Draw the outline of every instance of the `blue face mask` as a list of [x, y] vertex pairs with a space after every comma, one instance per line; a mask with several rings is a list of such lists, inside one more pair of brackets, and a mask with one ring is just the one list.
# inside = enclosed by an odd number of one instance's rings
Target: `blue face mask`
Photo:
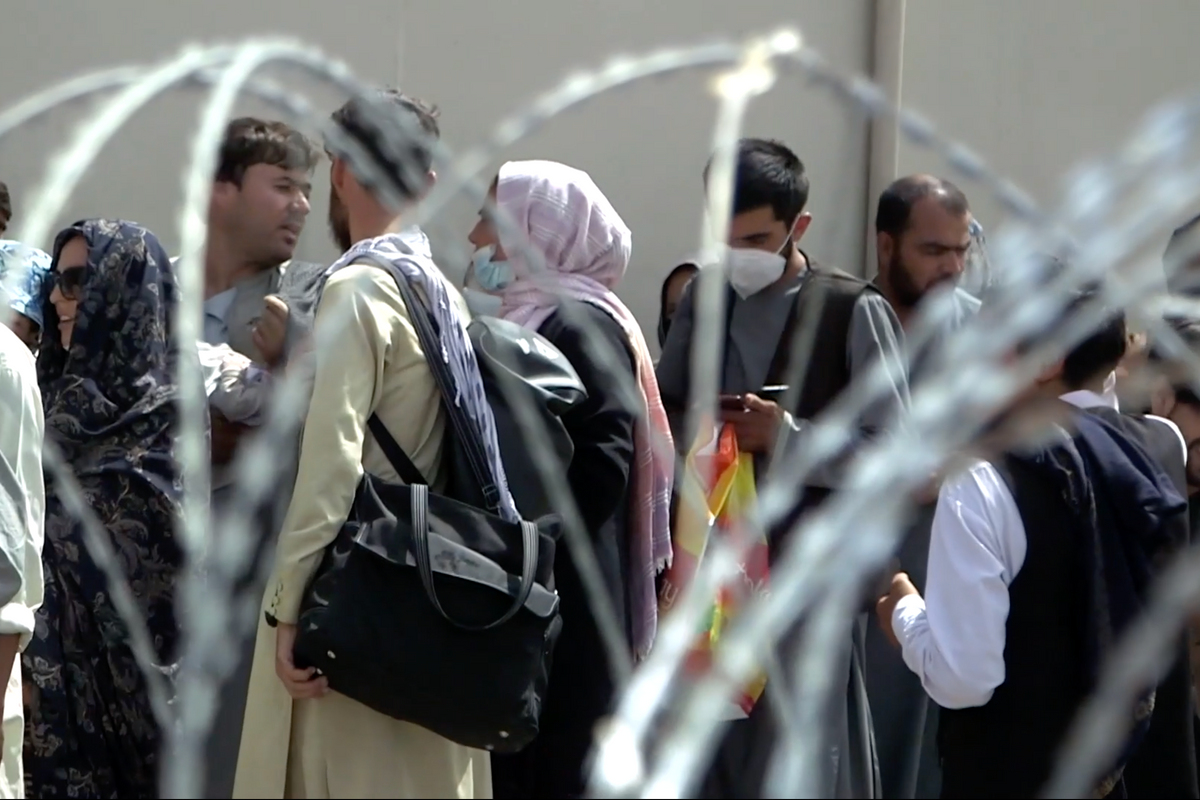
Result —
[[493, 260], [495, 246], [488, 246], [475, 252], [473, 259], [473, 271], [475, 279], [481, 289], [487, 292], [496, 292], [502, 290], [512, 282], [514, 277], [510, 264], [504, 260]]
[[472, 288], [467, 288], [462, 292], [467, 305], [473, 316], [489, 316], [494, 317], [499, 316], [503, 301], [500, 296], [483, 292]]

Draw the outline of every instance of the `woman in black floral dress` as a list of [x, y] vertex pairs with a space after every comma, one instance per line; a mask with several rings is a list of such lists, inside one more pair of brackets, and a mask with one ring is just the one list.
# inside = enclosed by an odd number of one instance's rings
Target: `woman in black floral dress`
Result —
[[[74, 473], [93, 514], [106, 531], [153, 640], [159, 667], [173, 662], [177, 639], [174, 588], [182, 557], [175, 539], [182, 485], [174, 454], [174, 431], [178, 417], [175, 372], [177, 353], [171, 336], [177, 288], [166, 253], [154, 235], [137, 224], [89, 219], [59, 233], [53, 251], [54, 289], [45, 308], [46, 329], [37, 362], [48, 436], [56, 442]], [[157, 798], [161, 731], [150, 704], [146, 679], [128, 644], [127, 628], [112, 604], [108, 582], [85, 548], [81, 526], [60, 500], [60, 487], [48, 478], [44, 552], [45, 600], [36, 617], [36, 633], [21, 661], [31, 697], [23, 749], [28, 798]]]

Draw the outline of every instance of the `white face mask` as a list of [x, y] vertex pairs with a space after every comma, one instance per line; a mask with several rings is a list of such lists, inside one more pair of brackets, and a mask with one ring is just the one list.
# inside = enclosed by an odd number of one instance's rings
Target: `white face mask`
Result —
[[476, 316], [498, 316], [503, 302], [502, 297], [468, 287], [463, 290], [463, 296], [471, 313]]
[[772, 284], [782, 276], [787, 264], [787, 258], [782, 253], [790, 246], [792, 239], [790, 235], [777, 253], [751, 248], [734, 248], [729, 250], [727, 256], [731, 284], [740, 297], [744, 299], [758, 293]]

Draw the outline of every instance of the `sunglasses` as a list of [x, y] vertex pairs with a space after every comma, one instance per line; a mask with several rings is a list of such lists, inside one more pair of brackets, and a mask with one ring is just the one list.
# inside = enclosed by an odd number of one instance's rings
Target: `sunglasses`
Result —
[[78, 301], [82, 295], [82, 289], [86, 273], [86, 266], [76, 266], [55, 271], [55, 282], [59, 291], [65, 299]]

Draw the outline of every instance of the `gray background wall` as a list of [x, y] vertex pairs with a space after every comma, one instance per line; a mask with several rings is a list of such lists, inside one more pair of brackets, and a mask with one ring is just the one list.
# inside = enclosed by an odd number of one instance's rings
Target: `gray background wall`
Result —
[[[1002, 0], [741, 0], [512, 0], [503, 3], [478, 0], [176, 0], [167, 4], [135, 0], [10, 0], [3, 9], [7, 38], [0, 52], [0, 109], [58, 80], [100, 67], [162, 59], [189, 42], [229, 41], [263, 33], [294, 35], [345, 61], [366, 81], [400, 86], [441, 105], [444, 142], [461, 152], [482, 141], [506, 113], [549, 89], [578, 68], [599, 66], [611, 56], [794, 25], [832, 64], [849, 73], [877, 73], [903, 101], [966, 142], [1044, 203], [1053, 205], [1073, 164], [1111, 152], [1131, 132], [1138, 117], [1162, 99], [1191, 89], [1200, 68], [1200, 53], [1192, 41], [1200, 25], [1200, 4], [1192, 0]], [[700, 172], [709, 151], [715, 107], [705, 74], [658, 79], [611, 94], [563, 116], [503, 154], [503, 159], [534, 157], [563, 160], [591, 172], [635, 232], [633, 262], [620, 294], [652, 331], [661, 277], [697, 243], [702, 199]], [[744, 131], [783, 139], [802, 156], [811, 174], [814, 224], [804, 244], [823, 259], [862, 272], [870, 255], [868, 187], [915, 169], [941, 171], [943, 165], [907, 143], [890, 144], [881, 126], [871, 129], [855, 111], [801, 81], [788, 77], [752, 106]], [[119, 215], [143, 221], [175, 248], [184, 161], [203, 95], [194, 90], [160, 100], [129, 124], [72, 197], [60, 222], [91, 215]], [[13, 189], [18, 215], [27, 207], [53, 153], [68, 141], [87, 108], [71, 108], [0, 142], [0, 177]], [[447, 272], [457, 278], [466, 264], [465, 236], [473, 222], [476, 204], [461, 196], [430, 231]], [[313, 216], [301, 243], [302, 258], [332, 259], [324, 222], [328, 190], [324, 165], [319, 168]], [[335, 91], [273, 71], [304, 90], [317, 107], [333, 109], [343, 99]], [[984, 224], [993, 229], [1002, 221], [995, 205], [975, 187], [965, 185]], [[873, 57], [877, 8], [889, 19], [882, 58]], [[264, 108], [248, 101], [238, 110], [261, 114]]]

